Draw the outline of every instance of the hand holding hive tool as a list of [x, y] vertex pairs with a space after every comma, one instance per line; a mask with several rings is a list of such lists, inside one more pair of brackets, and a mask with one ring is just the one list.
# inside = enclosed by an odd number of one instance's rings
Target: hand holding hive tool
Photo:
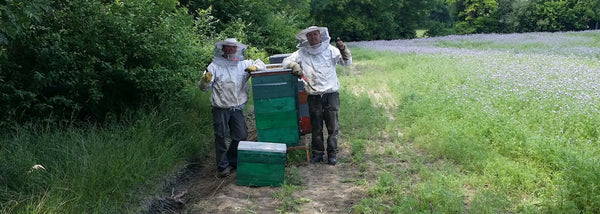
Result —
[[337, 37], [336, 41], [336, 45], [339, 50], [342, 51], [346, 49], [346, 45], [345, 44], [341, 39], [340, 37]]
[[342, 56], [342, 59], [345, 61], [349, 60], [351, 58], [351, 54], [344, 42], [342, 41], [340, 37], [337, 37], [336, 41], [336, 45], [338, 49], [339, 49]]

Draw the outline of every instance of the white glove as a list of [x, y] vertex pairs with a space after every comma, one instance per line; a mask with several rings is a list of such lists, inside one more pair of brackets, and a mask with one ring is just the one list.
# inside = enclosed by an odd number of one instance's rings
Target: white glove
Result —
[[292, 70], [292, 74], [293, 74], [297, 76], [301, 76], [302, 75], [302, 71], [301, 67], [298, 63], [294, 62], [290, 62], [287, 67], [287, 68], [291, 68]]

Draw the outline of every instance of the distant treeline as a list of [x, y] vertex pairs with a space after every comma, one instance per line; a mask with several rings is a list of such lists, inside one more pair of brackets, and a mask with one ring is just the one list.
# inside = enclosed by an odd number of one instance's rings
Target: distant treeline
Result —
[[184, 95], [183, 91], [195, 84], [200, 72], [212, 59], [214, 41], [233, 36], [252, 47], [246, 52], [252, 57], [265, 59], [268, 55], [293, 51], [296, 44], [294, 36], [299, 30], [311, 25], [328, 26], [331, 35], [348, 41], [415, 38], [417, 29], [426, 29], [426, 36], [436, 36], [454, 34], [529, 32], [536, 31], [568, 31], [597, 29], [600, 18], [600, 1], [596, 0], [312, 0], [240, 0], [236, 1], [198, 0], [10, 0], [0, 3], [0, 127], [8, 127], [32, 121], [59, 123], [102, 121], [108, 114], [117, 115], [144, 107], [151, 107], [165, 101]]

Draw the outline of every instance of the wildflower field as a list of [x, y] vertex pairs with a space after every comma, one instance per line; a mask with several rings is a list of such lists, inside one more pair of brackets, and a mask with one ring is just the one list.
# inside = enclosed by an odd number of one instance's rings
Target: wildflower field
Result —
[[[394, 213], [419, 212], [446, 213], [450, 212], [493, 213], [600, 213], [600, 99], [600, 31], [579, 32], [471, 35], [407, 40], [354, 42], [349, 44], [354, 54], [354, 68], [340, 70], [341, 79], [345, 92], [368, 97], [375, 108], [380, 108], [378, 119], [383, 130], [377, 135], [388, 141], [383, 145], [364, 142], [361, 148], [376, 159], [380, 166], [378, 183], [370, 189], [369, 197], [353, 208], [357, 212], [390, 212]], [[342, 107], [342, 120], [353, 120], [352, 116], [345, 117]]]

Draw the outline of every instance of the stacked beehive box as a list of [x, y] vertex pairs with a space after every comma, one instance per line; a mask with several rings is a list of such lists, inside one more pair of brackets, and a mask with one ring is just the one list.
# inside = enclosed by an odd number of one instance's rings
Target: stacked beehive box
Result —
[[286, 153], [286, 145], [281, 143], [272, 143], [258, 142], [240, 141], [238, 148], [238, 165], [236, 183], [237, 185], [246, 186], [281, 186], [284, 180], [284, 176]]
[[254, 105], [255, 118], [258, 140], [262, 142], [271, 142], [284, 143], [289, 147], [297, 146], [299, 142], [298, 101], [298, 92], [297, 90], [298, 78], [291, 74], [291, 70], [278, 67], [269, 67], [269, 65], [267, 70], [253, 73], [252, 80], [252, 85]]
[[[300, 133], [303, 134], [311, 133], [311, 129], [312, 129], [310, 120], [308, 107], [307, 100], [307, 96], [308, 96], [304, 87], [304, 83], [302, 79], [298, 79], [298, 114], [300, 130]], [[270, 63], [274, 64], [278, 64], [282, 63], [283, 59], [284, 59], [292, 54], [286, 53], [288, 54], [278, 54], [270, 56], [269, 59]]]

